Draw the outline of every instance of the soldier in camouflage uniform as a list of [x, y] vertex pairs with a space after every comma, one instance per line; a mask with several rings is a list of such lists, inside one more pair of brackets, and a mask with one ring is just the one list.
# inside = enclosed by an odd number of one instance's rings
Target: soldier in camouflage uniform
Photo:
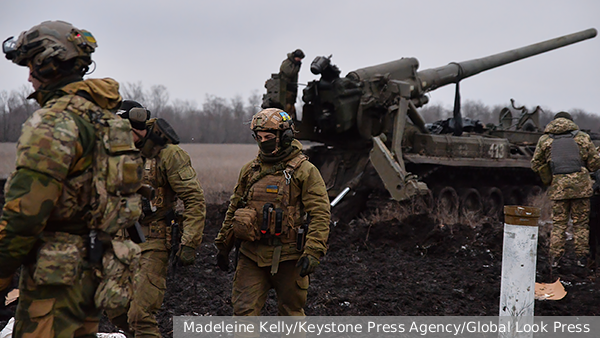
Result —
[[[118, 83], [111, 79], [82, 79], [92, 61], [90, 56], [96, 47], [96, 41], [90, 33], [61, 21], [46, 21], [21, 34], [18, 39], [8, 38], [2, 46], [7, 58], [21, 66], [29, 66], [30, 73], [29, 80], [36, 91], [28, 97], [34, 99], [42, 106], [24, 123], [17, 147], [16, 170], [11, 175], [5, 189], [6, 202], [0, 222], [0, 291], [5, 288], [18, 268], [22, 266], [20, 277], [20, 297], [17, 309], [13, 337], [96, 337], [101, 311], [95, 305], [94, 297], [99, 281], [93, 274], [92, 266], [86, 259], [88, 251], [87, 241], [89, 230], [83, 216], [90, 199], [91, 176], [81, 174], [93, 163], [95, 142], [94, 125], [90, 122], [88, 112], [103, 110], [104, 114], [113, 115], [108, 110], [115, 110], [121, 102]], [[38, 264], [40, 247], [55, 260], [44, 260], [52, 266]], [[78, 196], [73, 201], [65, 198], [69, 196]], [[65, 255], [67, 247], [74, 251]], [[60, 104], [68, 99], [66, 106]]]
[[295, 107], [295, 103], [297, 98], [298, 84], [298, 76], [301, 66], [301, 60], [306, 56], [301, 49], [297, 49], [294, 51], [287, 54], [287, 58], [283, 61], [280, 67], [280, 77], [286, 84], [286, 99], [284, 107], [285, 111], [289, 113], [294, 119], [296, 114]]
[[569, 215], [573, 222], [575, 249], [578, 260], [578, 265], [584, 266], [588, 263], [588, 239], [589, 235], [588, 226], [590, 210], [590, 198], [592, 194], [592, 181], [589, 173], [600, 169], [600, 157], [587, 133], [581, 132], [568, 113], [560, 112], [555, 117], [545, 128], [545, 133], [539, 140], [531, 164], [533, 172], [542, 174], [549, 169], [551, 176], [551, 182], [547, 192], [552, 204], [553, 226], [550, 242], [550, 255], [554, 267], [558, 266], [559, 259], [564, 253], [567, 226]]
[[[165, 121], [161, 119], [149, 119], [151, 114], [136, 101], [124, 100], [117, 114], [130, 120], [133, 128], [134, 139], [138, 148], [142, 149], [142, 155], [145, 159], [144, 182], [155, 188], [156, 196], [144, 209], [144, 216], [140, 223], [147, 242], [139, 244], [142, 250], [140, 274], [135, 287], [134, 297], [126, 314], [108, 314], [112, 322], [132, 336], [135, 332], [135, 337], [161, 337], [155, 316], [162, 304], [166, 287], [166, 279], [170, 250], [178, 250], [176, 255], [182, 265], [194, 264], [196, 251], [201, 242], [205, 223], [205, 202], [203, 192], [188, 154], [177, 144], [176, 134], [166, 145], [156, 144], [154, 124]], [[181, 244], [179, 248], [171, 248], [171, 221], [173, 221], [176, 198], [182, 199], [184, 206], [182, 228]]]
[[257, 113], [253, 118], [251, 126], [260, 149], [257, 158], [243, 166], [221, 229], [215, 240], [218, 267], [227, 272], [229, 267], [229, 253], [236, 240], [240, 242], [237, 266], [233, 282], [232, 303], [235, 316], [258, 316], [264, 306], [269, 289], [274, 288], [277, 294], [279, 314], [287, 316], [304, 316], [303, 308], [306, 302], [309, 283], [308, 275], [316, 269], [322, 256], [326, 253], [330, 218], [330, 208], [326, 187], [318, 170], [302, 153], [302, 144], [293, 138], [292, 120], [289, 115], [280, 109], [270, 108]]

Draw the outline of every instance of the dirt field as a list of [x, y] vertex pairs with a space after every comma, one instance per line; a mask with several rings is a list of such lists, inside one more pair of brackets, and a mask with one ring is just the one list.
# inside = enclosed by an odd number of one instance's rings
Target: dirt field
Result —
[[[483, 219], [463, 221], [455, 224], [438, 221], [434, 215], [426, 214], [409, 215], [397, 204], [374, 195], [368, 209], [362, 216], [347, 223], [340, 222], [330, 230], [329, 250], [320, 267], [311, 277], [306, 315], [348, 315], [422, 316], [445, 315], [498, 315], [503, 231], [502, 224]], [[230, 295], [233, 272], [225, 273], [216, 268], [213, 241], [219, 229], [228, 203], [211, 202], [208, 206], [205, 233], [198, 259], [194, 266], [179, 268], [176, 275], [168, 278], [168, 287], [163, 307], [158, 316], [164, 337], [172, 337], [172, 315], [232, 315]], [[600, 315], [600, 292], [595, 276], [580, 276], [577, 269], [564, 269], [552, 275], [565, 281], [566, 297], [559, 301], [535, 301], [535, 315], [580, 315], [593, 316]], [[239, 166], [254, 156], [255, 148], [236, 147], [230, 156], [236, 157], [235, 161], [214, 163], [225, 151], [220, 146], [202, 145], [206, 149], [187, 150], [193, 154], [194, 164], [208, 193], [215, 187], [233, 187]], [[547, 260], [548, 223], [540, 228], [540, 239], [538, 249], [538, 281], [552, 281]], [[278, 310], [272, 293], [262, 314], [275, 316]], [[114, 330], [113, 326], [103, 318], [100, 331], [107, 332]], [[202, 166], [214, 165], [209, 173], [203, 173]], [[213, 179], [232, 181], [211, 183]], [[231, 169], [225, 169], [222, 163], [229, 163]], [[545, 207], [544, 218], [549, 217]], [[230, 193], [228, 188], [224, 196]]]

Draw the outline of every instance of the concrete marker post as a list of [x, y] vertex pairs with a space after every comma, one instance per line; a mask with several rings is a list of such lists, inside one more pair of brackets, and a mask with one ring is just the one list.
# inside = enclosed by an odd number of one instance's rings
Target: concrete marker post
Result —
[[535, 285], [538, 233], [538, 222], [540, 215], [540, 208], [524, 206], [504, 206], [505, 217], [500, 300], [499, 316], [501, 325], [510, 325], [510, 332], [500, 333], [499, 337], [532, 337], [534, 332], [517, 332], [517, 325], [521, 329], [528, 325], [533, 325], [535, 296]]

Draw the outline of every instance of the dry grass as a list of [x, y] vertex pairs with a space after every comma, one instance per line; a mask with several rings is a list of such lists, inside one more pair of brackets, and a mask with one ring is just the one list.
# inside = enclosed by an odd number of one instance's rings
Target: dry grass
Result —
[[182, 144], [182, 148], [188, 152], [192, 160], [192, 164], [197, 173], [208, 203], [220, 203], [228, 199], [234, 188], [238, 178], [241, 167], [245, 164], [253, 159], [257, 154], [259, 148], [254, 144]]
[[[256, 156], [258, 149], [255, 144], [182, 144], [181, 147], [188, 152], [192, 160], [192, 164], [197, 173], [208, 203], [220, 203], [228, 199], [237, 181], [240, 169], [243, 165], [251, 160]], [[0, 143], [0, 179], [5, 179], [14, 168], [16, 143]]]

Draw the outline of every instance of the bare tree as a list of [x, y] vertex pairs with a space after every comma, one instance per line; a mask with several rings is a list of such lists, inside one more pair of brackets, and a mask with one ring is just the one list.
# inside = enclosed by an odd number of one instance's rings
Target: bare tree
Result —
[[144, 92], [142, 82], [132, 83], [128, 83], [126, 82], [121, 84], [121, 88], [120, 89], [123, 99], [132, 100], [136, 101], [141, 103], [146, 101], [146, 96]]

